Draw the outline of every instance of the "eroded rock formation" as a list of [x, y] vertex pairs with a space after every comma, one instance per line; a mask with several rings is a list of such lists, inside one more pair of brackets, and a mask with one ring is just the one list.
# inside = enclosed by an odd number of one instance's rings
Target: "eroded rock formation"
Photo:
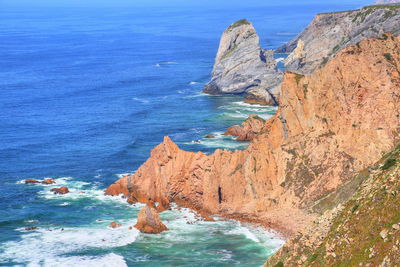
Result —
[[282, 81], [282, 72], [278, 70], [273, 51], [260, 49], [259, 38], [252, 24], [246, 20], [240, 20], [229, 26], [224, 32], [221, 39], [212, 74], [212, 80], [204, 87], [204, 92], [211, 94], [219, 94], [228, 93], [232, 94], [247, 93], [254, 96], [251, 99], [267, 104], [276, 104], [280, 91], [275, 89], [278, 84]]
[[146, 203], [149, 198], [157, 202], [174, 202], [195, 209], [251, 221], [269, 222], [270, 226], [280, 230], [284, 228], [295, 232], [314, 219], [310, 214], [316, 207], [316, 203], [348, 180], [356, 173], [379, 159], [383, 153], [393, 148], [400, 138], [400, 38], [387, 34], [378, 39], [367, 39], [342, 51], [322, 68], [307, 76], [289, 72], [285, 74], [278, 113], [264, 124], [263, 130], [244, 151], [229, 151], [217, 149], [212, 155], [183, 151], [166, 136], [161, 144], [154, 148], [149, 159], [132, 175], [125, 176], [109, 187], [105, 193], [112, 195], [124, 194], [131, 200]]
[[147, 233], [156, 234], [168, 230], [168, 229], [162, 222], [156, 210], [152, 205], [148, 204], [146, 206], [142, 208], [138, 215], [137, 223], [134, 227], [138, 229], [140, 232]]
[[244, 121], [241, 126], [238, 125], [230, 126], [224, 134], [225, 135], [237, 136], [236, 141], [250, 141], [254, 139], [260, 133], [261, 133], [265, 125], [265, 120], [257, 115], [253, 114], [249, 116], [249, 118]]
[[303, 74], [309, 74], [330, 60], [340, 51], [346, 47], [356, 44], [366, 38], [377, 38], [384, 33], [389, 32], [397, 36], [400, 34], [400, 29], [399, 25], [400, 17], [400, 5], [380, 5], [378, 6], [368, 6], [358, 10], [318, 14], [307, 28], [294, 39], [276, 50], [276, 52], [282, 52], [291, 53], [285, 61], [286, 68], [288, 70]]

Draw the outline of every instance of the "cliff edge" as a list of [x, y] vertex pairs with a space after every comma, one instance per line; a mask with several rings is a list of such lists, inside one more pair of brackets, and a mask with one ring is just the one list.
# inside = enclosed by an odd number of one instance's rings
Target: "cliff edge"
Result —
[[318, 14], [307, 28], [291, 41], [276, 50], [276, 52], [285, 53], [291, 53], [284, 62], [287, 70], [303, 74], [309, 74], [325, 64], [344, 48], [357, 43], [366, 38], [377, 38], [384, 33], [391, 33], [397, 36], [400, 35], [400, 29], [399, 25], [400, 17], [400, 5], [376, 5], [364, 7], [358, 10]]
[[394, 148], [400, 138], [400, 38], [389, 34], [383, 34], [380, 38], [363, 40], [356, 45], [344, 49], [322, 68], [307, 76], [290, 72], [285, 73], [278, 112], [275, 116], [266, 122], [262, 130], [246, 150], [233, 152], [219, 149], [209, 156], [201, 152], [195, 153], [182, 150], [168, 137], [152, 151], [149, 159], [132, 175], [124, 176], [106, 190], [106, 194], [112, 195], [125, 194], [130, 202], [146, 202], [150, 199], [162, 203], [175, 202], [184, 206], [205, 212], [250, 221], [260, 222], [291, 235], [310, 224], [318, 213], [334, 207], [338, 203], [322, 206], [316, 205], [320, 200], [351, 180], [355, 174], [380, 159], [382, 154]]

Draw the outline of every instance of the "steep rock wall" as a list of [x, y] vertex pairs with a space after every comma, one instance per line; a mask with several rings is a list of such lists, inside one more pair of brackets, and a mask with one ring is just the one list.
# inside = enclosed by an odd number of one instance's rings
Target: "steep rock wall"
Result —
[[397, 36], [400, 34], [400, 5], [378, 5], [376, 6], [368, 6], [358, 10], [318, 14], [307, 28], [291, 41], [276, 50], [278, 52], [292, 53], [285, 61], [286, 69], [292, 71], [304, 74], [309, 74], [326, 63], [340, 51], [348, 46], [356, 44], [366, 38], [376, 38], [387, 32], [391, 33]]
[[211, 94], [222, 94], [227, 93], [231, 94], [248, 93], [254, 96], [253, 98], [262, 101], [266, 104], [275, 104], [279, 94], [279, 90], [274, 89], [282, 80], [282, 72], [277, 68], [277, 64], [274, 58], [274, 54], [272, 50], [263, 50], [260, 46], [259, 38], [252, 24], [246, 20], [240, 20], [229, 26], [222, 35], [212, 74], [212, 80], [204, 87], [204, 92]]
[[325, 196], [350, 179], [352, 175], [378, 160], [384, 152], [389, 151], [400, 138], [400, 39], [389, 34], [379, 39], [367, 39], [357, 45], [345, 49], [323, 67], [309, 76], [287, 72], [283, 83], [279, 109], [276, 115], [266, 122], [264, 129], [246, 150], [233, 152], [219, 149], [210, 155], [183, 151], [167, 137], [152, 151], [149, 159], [132, 175], [125, 176], [109, 187], [105, 192], [110, 195], [124, 194], [132, 201], [147, 202], [150, 197], [153, 201], [165, 203], [173, 201], [195, 209], [237, 218], [270, 222], [275, 229], [279, 225], [295, 231], [303, 227], [313, 218], [305, 213], [311, 211], [317, 200]]

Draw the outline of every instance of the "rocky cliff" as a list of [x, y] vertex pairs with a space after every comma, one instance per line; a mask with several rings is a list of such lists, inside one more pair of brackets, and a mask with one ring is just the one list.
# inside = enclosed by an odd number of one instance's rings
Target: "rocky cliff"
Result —
[[307, 28], [294, 39], [283, 46], [277, 49], [277, 52], [287, 52], [291, 53], [285, 61], [286, 68], [291, 71], [304, 74], [309, 74], [331, 59], [340, 51], [344, 48], [357, 43], [366, 38], [376, 38], [387, 32], [397, 35], [400, 35], [400, 5], [376, 5], [362, 8], [358, 10], [330, 13], [318, 14]]
[[124, 176], [106, 190], [107, 195], [125, 194], [130, 202], [146, 202], [150, 199], [165, 204], [173, 202], [202, 211], [250, 221], [258, 221], [291, 234], [309, 224], [316, 217], [315, 213], [331, 208], [333, 204], [317, 205], [320, 200], [351, 180], [353, 175], [378, 160], [384, 152], [391, 150], [400, 139], [400, 38], [386, 34], [377, 39], [367, 39], [342, 51], [322, 68], [307, 76], [289, 72], [285, 74], [279, 108], [277, 114], [265, 123], [263, 129], [246, 150], [233, 152], [219, 149], [210, 155], [183, 151], [167, 137], [152, 151], [149, 159], [132, 175]]
[[[326, 212], [305, 229], [290, 240], [272, 257], [266, 262], [265, 266], [386, 266], [400, 266], [400, 213], [400, 145], [394, 150], [387, 154], [377, 163], [357, 175], [353, 180], [360, 181], [361, 185], [349, 201]], [[347, 188], [341, 188], [336, 195], [344, 192]]]
[[282, 72], [278, 70], [273, 51], [271, 50], [264, 50], [260, 48], [259, 38], [252, 24], [246, 20], [241, 20], [234, 23], [227, 28], [222, 35], [212, 74], [212, 80], [204, 87], [204, 92], [211, 94], [222, 94], [227, 93], [231, 94], [246, 93], [252, 95], [252, 100], [269, 104], [275, 104], [280, 91], [274, 87], [282, 81]]

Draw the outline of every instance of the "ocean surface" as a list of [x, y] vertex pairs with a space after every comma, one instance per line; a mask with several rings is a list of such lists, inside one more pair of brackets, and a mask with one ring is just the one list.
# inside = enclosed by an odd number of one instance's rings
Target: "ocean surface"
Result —
[[[168, 135], [183, 149], [210, 153], [217, 148], [243, 149], [249, 144], [221, 135], [228, 126], [241, 123], [250, 114], [255, 113], [267, 119], [276, 112], [276, 108], [245, 104], [240, 96], [208, 96], [201, 93], [202, 88], [209, 79], [221, 32], [231, 23], [245, 17], [253, 22], [260, 36], [262, 48], [275, 48], [294, 37], [319, 12], [358, 8], [360, 3], [340, 3], [332, 1], [318, 4], [307, 1], [277, 4], [229, 5], [227, 0], [225, 6], [206, 2], [202, 5], [161, 6], [131, 5], [120, 7], [45, 7], [17, 5], [13, 2], [2, 0], [0, 6], [0, 266], [170, 266], [259, 266], [285, 242], [271, 231], [233, 221], [201, 222], [188, 210], [178, 208], [162, 213], [161, 217], [170, 230], [159, 235], [146, 235], [127, 228], [134, 224], [141, 205], [128, 205], [123, 199], [104, 196], [103, 190], [124, 173], [132, 173], [146, 160], [152, 148]], [[21, 181], [28, 178], [43, 179], [47, 177], [55, 178], [58, 185], [67, 185], [72, 193], [61, 196], [48, 192], [54, 186], [26, 185]], [[107, 226], [112, 220], [121, 223], [123, 227], [112, 229]], [[216, 135], [216, 139], [203, 139], [209, 133]], [[24, 229], [33, 226], [38, 228], [33, 232]]]

